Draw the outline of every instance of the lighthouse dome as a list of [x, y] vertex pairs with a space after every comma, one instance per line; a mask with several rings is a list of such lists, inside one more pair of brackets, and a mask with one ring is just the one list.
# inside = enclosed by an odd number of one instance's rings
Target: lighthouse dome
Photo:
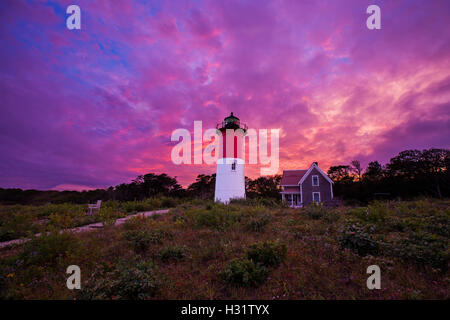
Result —
[[232, 111], [230, 115], [231, 116], [229, 116], [224, 119], [226, 123], [227, 122], [230, 121], [239, 120], [239, 118], [235, 116], [234, 115]]
[[233, 129], [239, 129], [239, 128], [244, 130], [244, 132], [247, 131], [247, 127], [245, 124], [241, 124], [239, 118], [234, 115], [232, 111], [231, 113], [228, 117], [224, 118], [224, 120], [223, 122], [218, 124], [216, 127], [218, 130]]

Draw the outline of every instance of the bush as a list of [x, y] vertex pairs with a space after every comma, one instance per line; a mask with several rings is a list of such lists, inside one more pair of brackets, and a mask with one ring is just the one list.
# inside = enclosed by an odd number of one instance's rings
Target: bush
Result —
[[249, 246], [249, 247], [246, 251], [247, 258], [252, 260], [256, 263], [261, 264], [265, 266], [279, 266], [282, 261], [286, 258], [287, 252], [287, 248], [285, 244], [280, 244], [276, 242], [272, 241], [267, 241], [262, 243], [257, 243]]
[[141, 201], [128, 201], [122, 203], [122, 208], [125, 212], [130, 213], [132, 213], [146, 211], [148, 206], [143, 202]]
[[230, 207], [220, 204], [216, 204], [210, 208], [212, 210], [197, 209], [189, 210], [186, 214], [191, 220], [195, 226], [200, 227], [210, 227], [218, 230], [222, 230], [226, 229], [236, 223], [240, 221], [241, 216], [238, 212], [234, 207]]
[[127, 220], [123, 223], [123, 229], [128, 230], [135, 230], [144, 229], [150, 224], [150, 220], [146, 217], [143, 215], [139, 214], [137, 215], [132, 217]]
[[114, 225], [116, 221], [116, 219], [120, 217], [121, 215], [114, 208], [110, 207], [101, 207], [100, 211], [98, 216], [104, 227], [109, 227]]
[[186, 257], [185, 256], [186, 247], [176, 246], [175, 247], [169, 246], [159, 251], [158, 258], [164, 261], [171, 260], [182, 260]]
[[374, 202], [366, 208], [362, 208], [353, 210], [352, 213], [362, 221], [379, 225], [383, 224], [388, 216], [388, 213], [391, 209], [388, 202], [375, 201], [377, 202]]
[[80, 299], [113, 299], [142, 300], [155, 296], [162, 284], [157, 276], [154, 264], [151, 261], [147, 262], [137, 261], [135, 258], [131, 263], [123, 262], [119, 263], [115, 268], [110, 269], [104, 265], [96, 269], [91, 276], [82, 286], [80, 293]]
[[313, 202], [309, 205], [304, 207], [303, 210], [306, 214], [306, 215], [312, 219], [316, 220], [320, 219], [326, 215], [327, 215], [327, 209], [322, 205], [324, 204], [320, 203]]
[[225, 282], [231, 284], [239, 286], [257, 286], [261, 284], [265, 281], [269, 274], [269, 270], [265, 267], [255, 263], [255, 262], [246, 258], [241, 258], [232, 260], [227, 266], [219, 275]]
[[212, 260], [217, 258], [223, 251], [223, 247], [220, 243], [220, 240], [219, 242], [211, 241], [194, 252], [194, 253], [197, 259], [204, 263], [205, 263]]
[[183, 215], [175, 214], [174, 216], [173, 214], [172, 221], [177, 225], [183, 225], [187, 220]]
[[246, 198], [244, 199], [241, 198], [237, 199], [230, 199], [230, 204], [242, 206], [257, 207], [264, 206], [262, 207], [274, 208], [278, 208], [287, 207], [287, 205], [280, 200], [282, 199], [266, 198]]
[[176, 206], [177, 205], [177, 201], [173, 198], [169, 198], [165, 197], [162, 199], [161, 206], [163, 208], [171, 208]]
[[52, 213], [48, 218], [48, 226], [51, 227], [55, 227], [59, 229], [67, 229], [76, 225], [76, 222], [72, 216], [68, 214], [60, 213]]
[[133, 231], [128, 231], [124, 233], [125, 239], [129, 241], [133, 244], [134, 250], [137, 253], [142, 253], [146, 251], [151, 244], [163, 244], [163, 239], [169, 236], [167, 232], [160, 230], [151, 231], [141, 230], [131, 230]]
[[448, 262], [450, 257], [448, 247], [448, 241], [445, 239], [437, 236], [424, 234], [415, 234], [406, 239], [400, 240], [393, 244], [388, 246], [388, 252], [389, 254], [400, 258], [404, 260], [415, 264], [420, 267], [424, 267], [428, 265], [447, 273], [448, 267]]
[[25, 212], [2, 212], [0, 223], [0, 241], [6, 241], [16, 239], [26, 235], [28, 231], [32, 230], [33, 233], [37, 231], [33, 223], [33, 216]]
[[445, 237], [448, 237], [450, 234], [450, 210], [445, 211], [447, 212], [437, 212], [435, 213], [429, 217], [427, 219], [425, 226], [428, 232]]
[[272, 219], [272, 215], [268, 213], [264, 213], [253, 216], [249, 220], [246, 224], [246, 229], [251, 231], [258, 232], [263, 232], [266, 226]]
[[[378, 244], [373, 240], [371, 236], [360, 224], [356, 223], [356, 224], [347, 225], [340, 231], [340, 235], [338, 239], [341, 249], [347, 248], [353, 251], [362, 256], [369, 254], [376, 254], [378, 251]], [[370, 226], [367, 228], [371, 231], [374, 231], [374, 226]]]
[[79, 239], [75, 237], [70, 233], [66, 232], [61, 233], [57, 231], [54, 231], [47, 234], [45, 233], [38, 237], [36, 237], [30, 241], [24, 244], [23, 249], [19, 257], [23, 261], [25, 265], [54, 265], [71, 254], [78, 254], [81, 249], [81, 245]]

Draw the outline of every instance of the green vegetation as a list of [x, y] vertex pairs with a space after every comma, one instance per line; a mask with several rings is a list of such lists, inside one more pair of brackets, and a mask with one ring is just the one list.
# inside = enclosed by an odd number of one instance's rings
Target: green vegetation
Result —
[[287, 251], [287, 247], [283, 244], [279, 244], [273, 241], [265, 241], [267, 242], [252, 244], [246, 251], [246, 256], [250, 259], [257, 263], [261, 264], [265, 266], [279, 266], [282, 261], [286, 258]]
[[338, 238], [341, 248], [347, 248], [353, 251], [362, 256], [369, 254], [375, 255], [378, 250], [378, 243], [372, 239], [371, 234], [374, 231], [373, 226], [367, 227], [363, 227], [358, 223], [347, 226], [342, 230], [339, 238]]
[[170, 235], [166, 232], [161, 230], [151, 230], [153, 231], [145, 230], [132, 230], [124, 233], [124, 238], [133, 244], [134, 251], [137, 253], [142, 253], [146, 251], [151, 244], [163, 244], [163, 239], [168, 237]]
[[93, 215], [86, 215], [87, 209], [87, 204], [83, 205], [66, 203], [62, 204], [49, 204], [36, 206], [30, 205], [10, 205], [0, 206], [0, 242], [26, 237], [37, 233], [44, 232], [54, 229], [67, 229], [97, 222], [102, 222], [104, 226], [112, 226], [118, 218], [144, 211], [150, 211], [165, 208], [169, 208], [175, 206], [180, 201], [170, 198], [162, 197], [160, 198], [151, 198], [141, 201], [129, 201], [125, 202], [111, 201], [107, 201], [102, 203], [100, 211]]
[[147, 299], [153, 297], [159, 290], [161, 283], [155, 274], [155, 265], [150, 261], [141, 261], [134, 259], [130, 261], [120, 261], [116, 266], [112, 267], [107, 265], [103, 265], [95, 269], [90, 278], [85, 283], [80, 292], [79, 299], [116, 299], [139, 300]]
[[261, 284], [265, 281], [269, 274], [269, 270], [265, 267], [260, 265], [249, 259], [245, 258], [241, 258], [237, 259], [230, 261], [226, 268], [219, 275], [226, 283], [241, 286], [257, 286]]
[[[410, 201], [373, 202], [364, 207], [335, 207], [311, 206], [299, 209], [284, 208], [278, 203], [264, 203], [256, 200], [236, 201], [227, 206], [199, 199], [181, 202], [167, 213], [146, 218], [142, 216], [133, 217], [121, 225], [81, 233], [57, 232], [78, 223], [76, 205], [40, 206], [1, 207], [2, 212], [13, 212], [11, 217], [2, 216], [1, 230], [15, 227], [14, 221], [34, 232], [25, 221], [26, 212], [31, 213], [32, 221], [47, 218], [45, 225], [49, 232], [26, 243], [0, 250], [0, 298], [7, 299], [342, 299], [450, 299], [450, 291], [448, 273], [449, 251], [450, 201], [425, 199]], [[119, 213], [123, 215], [145, 208], [157, 209], [163, 206], [163, 199], [154, 199], [143, 202], [106, 202], [107, 213]], [[82, 290], [66, 289], [66, 268], [73, 264], [81, 266]], [[382, 290], [367, 290], [367, 267], [374, 264], [381, 268]], [[24, 231], [11, 229], [9, 234]]]
[[185, 258], [186, 252], [186, 248], [183, 246], [169, 246], [160, 250], [159, 255], [158, 254], [159, 258], [160, 259], [164, 261], [175, 260], [182, 260]]

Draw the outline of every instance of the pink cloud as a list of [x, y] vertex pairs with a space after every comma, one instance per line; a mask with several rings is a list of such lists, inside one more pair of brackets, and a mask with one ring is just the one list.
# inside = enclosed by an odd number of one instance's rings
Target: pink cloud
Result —
[[[65, 9], [70, 1], [41, 2], [9, 1], [0, 4], [0, 35], [3, 40], [0, 44], [0, 187], [19, 187], [48, 189], [63, 185], [94, 187], [107, 186], [129, 181], [137, 175], [149, 172], [168, 173], [186, 185], [199, 173], [214, 173], [215, 167], [203, 165], [177, 166], [170, 162], [171, 132], [179, 127], [193, 130], [193, 120], [202, 120], [204, 128], [212, 127], [232, 111], [252, 128], [281, 128], [280, 151], [280, 169], [304, 168], [316, 160], [324, 168], [357, 158], [365, 162], [376, 160], [386, 161], [400, 151], [408, 148], [449, 147], [448, 130], [450, 94], [450, 26], [448, 21], [449, 1], [375, 1], [382, 9], [382, 30], [370, 31], [365, 27], [366, 7], [374, 1], [354, 0], [321, 2], [276, 0], [259, 2], [224, 1], [177, 2], [107, 1], [79, 1], [83, 16], [82, 30], [72, 32], [65, 29]], [[246, 167], [247, 176], [259, 176], [259, 165]]]

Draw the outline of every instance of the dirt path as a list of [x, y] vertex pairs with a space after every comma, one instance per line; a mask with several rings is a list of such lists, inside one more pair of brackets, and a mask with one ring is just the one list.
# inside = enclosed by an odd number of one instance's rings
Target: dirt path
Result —
[[[159, 210], [143, 212], [117, 219], [115, 225], [116, 226], [123, 224], [127, 220], [133, 217], [140, 215], [147, 217], [151, 216], [155, 214], [162, 214], [167, 213], [170, 209], [166, 209], [162, 210]], [[95, 223], [74, 228], [66, 230], [65, 231], [75, 232], [74, 233], [98, 230], [102, 228], [102, 222], [97, 222], [99, 223]], [[16, 239], [11, 241], [0, 242], [0, 249], [11, 246], [15, 244], [22, 244], [29, 241], [31, 239]], [[40, 233], [35, 235], [36, 236], [40, 236]]]

